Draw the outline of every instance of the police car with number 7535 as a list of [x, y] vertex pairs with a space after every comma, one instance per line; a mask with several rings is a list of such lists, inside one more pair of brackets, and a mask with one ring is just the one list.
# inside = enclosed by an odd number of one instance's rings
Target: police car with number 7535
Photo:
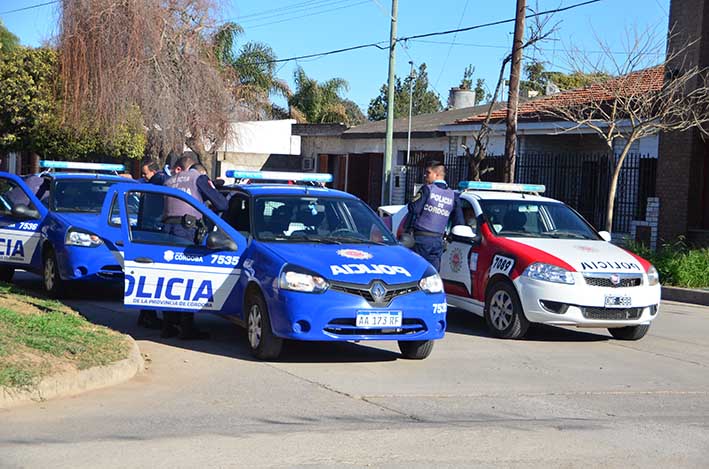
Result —
[[[104, 212], [118, 212], [124, 242], [125, 272], [124, 304], [130, 308], [213, 313], [227, 316], [247, 329], [249, 346], [254, 355], [265, 360], [279, 357], [284, 339], [312, 341], [396, 340], [405, 358], [422, 359], [430, 355], [434, 340], [443, 338], [446, 326], [446, 301], [441, 278], [428, 263], [398, 243], [392, 234], [369, 207], [353, 195], [311, 184], [330, 182], [332, 175], [312, 173], [270, 173], [229, 171], [227, 177], [250, 180], [251, 184], [237, 184], [229, 187], [229, 207], [221, 219], [188, 194], [171, 188], [146, 185], [114, 185], [109, 191]], [[161, 211], [154, 208], [169, 202], [172, 197], [192, 206], [198, 215], [186, 216], [184, 222], [195, 234], [190, 240], [166, 230]], [[258, 183], [259, 179], [288, 181], [292, 183]], [[140, 210], [149, 204], [154, 209]]]

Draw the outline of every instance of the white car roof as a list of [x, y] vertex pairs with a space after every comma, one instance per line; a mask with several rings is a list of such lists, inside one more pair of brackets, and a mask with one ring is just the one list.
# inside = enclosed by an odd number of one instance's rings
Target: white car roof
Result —
[[474, 198], [478, 200], [521, 200], [541, 202], [563, 203], [557, 200], [537, 195], [526, 193], [480, 190], [466, 190], [460, 193], [462, 198]]

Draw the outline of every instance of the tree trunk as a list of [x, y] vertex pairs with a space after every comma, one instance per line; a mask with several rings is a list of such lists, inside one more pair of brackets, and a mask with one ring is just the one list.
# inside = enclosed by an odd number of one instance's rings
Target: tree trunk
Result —
[[510, 76], [510, 85], [508, 101], [506, 137], [505, 148], [505, 157], [504, 180], [509, 183], [514, 182], [516, 157], [517, 121], [517, 114], [523, 44], [523, 40], [526, 5], [526, 0], [517, 0], [517, 5], [512, 54], [512, 62]]
[[614, 169], [609, 190], [609, 197], [607, 206], [606, 221], [605, 229], [610, 233], [612, 232], [615, 199], [619, 177], [624, 161], [630, 150], [631, 146], [635, 139], [630, 137], [626, 142], [626, 143], [619, 157]]

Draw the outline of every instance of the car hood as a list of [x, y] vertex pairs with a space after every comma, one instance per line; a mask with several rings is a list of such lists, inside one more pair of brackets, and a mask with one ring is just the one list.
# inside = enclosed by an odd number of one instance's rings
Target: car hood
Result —
[[66, 225], [91, 231], [98, 234], [102, 226], [106, 227], [106, 223], [100, 223], [101, 220], [100, 213], [84, 213], [62, 212], [58, 213], [54, 212], [56, 218], [63, 221]]
[[263, 243], [266, 247], [275, 253], [287, 263], [299, 266], [313, 271], [332, 281], [338, 281], [350, 283], [367, 284], [371, 281], [377, 279], [381, 280], [388, 284], [395, 284], [411, 282], [420, 280], [429, 268], [433, 269], [428, 262], [408, 249], [402, 246], [385, 246], [362, 244], [346, 244], [338, 245], [307, 243]]
[[638, 273], [645, 272], [642, 263], [634, 256], [628, 252], [608, 242], [600, 240], [579, 240], [557, 239], [523, 238], [510, 238], [519, 243], [538, 249], [567, 263], [579, 272], [590, 273]]

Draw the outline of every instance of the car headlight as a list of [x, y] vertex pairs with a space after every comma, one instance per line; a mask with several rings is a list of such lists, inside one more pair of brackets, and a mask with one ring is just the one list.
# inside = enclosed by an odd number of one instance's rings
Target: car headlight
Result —
[[84, 247], [96, 247], [103, 244], [103, 240], [98, 236], [96, 234], [81, 230], [72, 228], [67, 231], [65, 238], [65, 245], [79, 246]]
[[655, 267], [651, 265], [647, 271], [648, 283], [651, 287], [660, 283], [659, 273]]
[[575, 283], [573, 273], [563, 268], [554, 265], [542, 263], [534, 263], [527, 267], [524, 272], [523, 275], [534, 279], [556, 283], [573, 284]]
[[433, 268], [429, 268], [425, 273], [423, 277], [419, 282], [419, 286], [421, 290], [427, 293], [440, 293], [444, 291], [444, 288], [442, 280], [440, 276]]
[[322, 293], [329, 287], [329, 283], [322, 277], [315, 273], [299, 267], [287, 265], [282, 271], [279, 278], [279, 288], [286, 290], [311, 293]]

